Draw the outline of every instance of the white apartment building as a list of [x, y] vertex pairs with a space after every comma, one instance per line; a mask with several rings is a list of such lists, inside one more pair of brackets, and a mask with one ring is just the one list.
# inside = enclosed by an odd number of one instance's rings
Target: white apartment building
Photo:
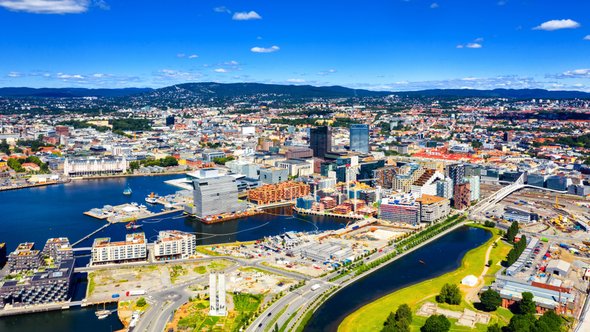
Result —
[[147, 257], [147, 243], [144, 233], [133, 233], [128, 235], [127, 233], [125, 241], [111, 242], [111, 238], [98, 238], [94, 240], [92, 248], [92, 254], [91, 265], [145, 260]]
[[191, 255], [195, 253], [196, 243], [196, 235], [180, 231], [172, 230], [166, 231], [159, 231], [158, 238], [154, 243], [154, 251], [153, 249], [154, 258], [159, 261], [163, 260], [186, 259]]
[[64, 163], [64, 175], [69, 176], [85, 176], [104, 175], [125, 173], [128, 167], [128, 163], [125, 157], [112, 157], [110, 158], [92, 158], [70, 159], [66, 159]]

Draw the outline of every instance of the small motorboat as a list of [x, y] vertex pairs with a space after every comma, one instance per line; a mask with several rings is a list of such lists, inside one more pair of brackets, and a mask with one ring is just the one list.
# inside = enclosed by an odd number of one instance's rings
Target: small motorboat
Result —
[[156, 194], [154, 194], [153, 192], [145, 198], [145, 201], [150, 204], [156, 204], [159, 196]]
[[138, 229], [142, 227], [142, 225], [134, 223], [136, 222], [134, 221], [129, 222], [126, 226], [125, 226], [127, 230], [133, 230]]
[[128, 185], [127, 188], [123, 191], [123, 195], [130, 196], [132, 194], [132, 190]]

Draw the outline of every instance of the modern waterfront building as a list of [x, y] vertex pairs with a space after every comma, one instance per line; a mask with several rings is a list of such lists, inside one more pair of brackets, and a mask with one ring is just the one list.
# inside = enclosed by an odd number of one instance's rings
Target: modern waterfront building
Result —
[[260, 169], [260, 181], [264, 184], [276, 184], [287, 181], [289, 177], [289, 170], [285, 168], [275, 167], [268, 167]]
[[200, 170], [197, 176], [193, 181], [193, 206], [187, 206], [188, 212], [202, 219], [226, 213], [230, 213], [245, 210], [246, 206], [238, 200], [238, 190], [237, 181], [235, 177], [227, 175], [219, 175], [217, 169], [208, 168]]
[[225, 275], [221, 273], [219, 274], [211, 273], [209, 277], [209, 291], [210, 305], [209, 316], [227, 316], [226, 298], [226, 294]]
[[411, 192], [416, 193], [418, 197], [422, 196], [424, 194], [434, 196], [437, 194], [437, 184], [436, 182], [443, 179], [444, 175], [436, 171], [431, 169], [427, 169], [411, 186]]
[[52, 238], [48, 239], [43, 250], [42, 254], [52, 259], [56, 263], [67, 260], [73, 260], [74, 256], [73, 251], [68, 238], [64, 237], [58, 238]]
[[166, 231], [159, 231], [158, 238], [154, 243], [153, 255], [155, 259], [159, 261], [163, 260], [186, 259], [195, 253], [196, 243], [196, 235], [176, 230], [170, 230]]
[[147, 243], [144, 233], [133, 233], [131, 234], [127, 234], [125, 241], [111, 242], [111, 238], [98, 238], [94, 240], [91, 255], [91, 265], [114, 263], [137, 261], [144, 261], [147, 257]]
[[34, 249], [34, 242], [27, 242], [19, 244], [15, 251], [11, 252], [8, 257], [7, 264], [8, 268], [10, 272], [17, 272], [33, 270], [37, 269], [43, 265], [43, 261], [42, 256], [40, 251]]
[[321, 126], [319, 127], [315, 127], [310, 129], [310, 136], [309, 140], [310, 144], [310, 147], [313, 151], [313, 156], [324, 159], [327, 153], [331, 152], [332, 148], [332, 135], [331, 128], [327, 126]]
[[383, 198], [379, 207], [379, 218], [388, 221], [406, 223], [416, 225], [421, 221], [420, 210], [420, 205], [416, 200], [417, 196], [413, 194], [405, 194], [396, 196]]
[[239, 160], [228, 161], [225, 165], [227, 167], [235, 174], [243, 174], [246, 178], [257, 179], [259, 178], [260, 165]]
[[41, 272], [34, 272], [32, 276], [25, 276], [21, 281], [13, 280], [7, 280], [3, 282], [0, 281], [0, 307], [10, 304], [16, 307], [64, 302], [70, 300], [72, 280], [74, 272], [74, 260], [65, 260], [60, 262], [57, 267], [50, 267]]
[[421, 222], [425, 222], [430, 223], [438, 221], [443, 219], [447, 217], [450, 213], [450, 200], [446, 198], [424, 194], [416, 200], [420, 206], [420, 214]]
[[127, 172], [128, 167], [128, 163], [125, 157], [110, 157], [106, 158], [93, 158], [65, 159], [63, 173], [64, 175], [76, 177], [81, 176], [89, 176], [106, 175], [121, 174]]
[[465, 182], [464, 177], [465, 179], [465, 165], [461, 164], [454, 164], [448, 166], [448, 177], [453, 181], [453, 185], [455, 186], [461, 184]]
[[463, 210], [469, 207], [471, 202], [471, 198], [470, 185], [469, 183], [463, 183], [461, 184], [455, 184], [454, 186], [453, 207], [459, 210]]
[[466, 177], [466, 179], [470, 186], [470, 199], [472, 202], [480, 199], [480, 177], [475, 175], [474, 176], [470, 176]]
[[437, 191], [436, 196], [443, 197], [449, 199], [453, 198], [453, 183], [451, 179], [449, 178], [445, 178], [445, 179], [437, 181], [436, 183], [437, 187]]
[[369, 125], [365, 124], [351, 124], [349, 129], [349, 133], [350, 151], [358, 152], [363, 153], [369, 153]]

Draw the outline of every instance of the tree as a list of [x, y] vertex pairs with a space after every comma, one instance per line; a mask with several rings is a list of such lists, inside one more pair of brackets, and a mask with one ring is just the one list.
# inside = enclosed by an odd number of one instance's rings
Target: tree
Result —
[[[563, 320], [561, 316], [557, 314], [553, 310], [549, 310], [544, 313], [538, 320], [536, 324], [536, 329], [540, 332], [541, 330], [546, 331], [560, 331], [563, 324]], [[542, 328], [541, 327], [542, 325], [547, 326]]]
[[534, 325], [536, 321], [534, 316], [531, 314], [523, 315], [517, 314], [512, 317], [510, 321], [508, 326], [506, 327], [506, 331], [511, 332], [533, 332]]
[[496, 323], [497, 324], [489, 325], [487, 328], [487, 332], [502, 332], [502, 328]]
[[163, 167], [177, 166], [178, 164], [178, 163], [177, 159], [171, 156], [168, 156], [160, 160], [160, 165]]
[[136, 304], [138, 307], [142, 307], [146, 306], [147, 302], [146, 302], [145, 298], [141, 297], [137, 300]]
[[495, 311], [501, 304], [502, 300], [499, 293], [490, 288], [489, 289], [483, 292], [480, 296], [481, 307], [482, 307], [484, 311]]
[[10, 155], [11, 151], [10, 152], [10, 147], [6, 140], [2, 140], [1, 142], [0, 140], [0, 153], [3, 153], [7, 155]]
[[533, 300], [533, 294], [529, 292], [523, 292], [522, 295], [522, 299], [518, 304], [518, 313], [522, 315], [528, 315], [526, 314], [534, 315], [536, 312], [536, 305], [534, 301]]
[[412, 319], [412, 313], [411, 309], [406, 303], [400, 305], [396, 311], [395, 315], [395, 319], [398, 321], [405, 321], [409, 324], [411, 323]]
[[514, 242], [514, 239], [518, 232], [519, 231], [518, 222], [514, 221], [508, 229], [505, 236], [506, 240], [512, 243]]
[[457, 285], [447, 283], [447, 284], [443, 285], [440, 294], [436, 296], [436, 301], [440, 303], [446, 303], [454, 305], [456, 305], [460, 304], [461, 300], [461, 294], [459, 289]]
[[449, 320], [443, 315], [433, 315], [428, 318], [425, 323], [420, 329], [421, 332], [445, 332], [450, 330], [451, 324]]

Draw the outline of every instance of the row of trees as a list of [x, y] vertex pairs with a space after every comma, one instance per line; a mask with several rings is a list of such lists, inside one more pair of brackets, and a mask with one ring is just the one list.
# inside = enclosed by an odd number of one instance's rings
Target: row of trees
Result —
[[520, 240], [521, 241], [516, 242], [513, 247], [508, 254], [505, 261], [504, 262], [504, 266], [508, 267], [516, 262], [522, 253], [526, 248], [527, 244], [527, 241], [526, 236], [523, 235]]
[[137, 161], [130, 162], [129, 165], [130, 170], [133, 171], [138, 169], [142, 166], [155, 166], [166, 167], [177, 166], [179, 161], [175, 158], [171, 156], [167, 156], [167, 157], [159, 159], [148, 159]]
[[487, 332], [556, 332], [563, 331], [564, 329], [565, 322], [563, 318], [552, 310], [546, 311], [542, 316], [537, 319], [535, 316], [536, 312], [536, 305], [533, 299], [533, 294], [529, 292], [522, 292], [522, 300], [516, 303], [511, 310], [513, 311], [514, 315], [507, 326], [502, 327], [498, 324], [495, 324], [488, 327]]
[[505, 238], [508, 242], [513, 243], [515, 238], [518, 233], [519, 229], [518, 223], [515, 220], [511, 225], [506, 232], [505, 237]]

